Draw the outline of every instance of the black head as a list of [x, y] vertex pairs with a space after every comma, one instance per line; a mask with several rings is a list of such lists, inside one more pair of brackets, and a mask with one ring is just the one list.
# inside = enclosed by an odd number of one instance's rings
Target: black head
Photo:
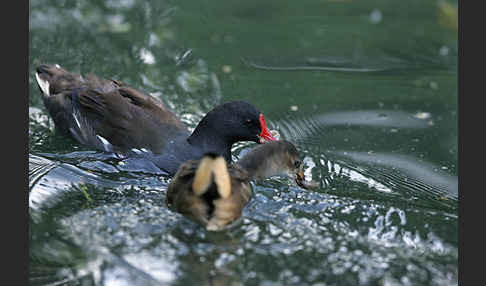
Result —
[[204, 137], [214, 141], [222, 140], [228, 144], [232, 144], [241, 141], [252, 141], [262, 143], [266, 140], [271, 141], [276, 140], [270, 133], [265, 123], [264, 116], [255, 106], [243, 101], [231, 101], [218, 106], [206, 114], [194, 131], [192, 137]]

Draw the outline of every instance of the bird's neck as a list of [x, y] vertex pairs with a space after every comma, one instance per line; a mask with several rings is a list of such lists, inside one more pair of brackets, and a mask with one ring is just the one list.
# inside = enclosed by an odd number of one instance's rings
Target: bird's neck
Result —
[[219, 135], [212, 130], [200, 130], [196, 129], [188, 138], [187, 141], [190, 145], [200, 150], [202, 154], [210, 152], [222, 155], [226, 160], [227, 162], [231, 162], [231, 148], [234, 142], [232, 142], [221, 135]]

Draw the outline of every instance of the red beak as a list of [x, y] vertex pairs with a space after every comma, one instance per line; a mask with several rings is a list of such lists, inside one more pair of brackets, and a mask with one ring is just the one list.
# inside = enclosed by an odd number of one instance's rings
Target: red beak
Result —
[[268, 129], [266, 124], [265, 121], [263, 114], [260, 114], [259, 118], [262, 131], [259, 136], [260, 136], [260, 142], [258, 143], [264, 143], [266, 139], [266, 141], [276, 141], [276, 140], [272, 135]]

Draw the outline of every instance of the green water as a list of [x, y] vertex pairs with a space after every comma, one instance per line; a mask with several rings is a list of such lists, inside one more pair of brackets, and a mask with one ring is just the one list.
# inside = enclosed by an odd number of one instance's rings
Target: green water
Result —
[[[223, 285], [458, 285], [457, 86], [457, 1], [254, 1], [67, 1], [30, 1], [29, 44], [29, 217], [29, 284], [35, 285]], [[35, 65], [40, 62], [56, 63], [71, 71], [121, 80], [144, 92], [159, 98], [179, 115], [189, 128], [193, 128], [204, 114], [219, 103], [239, 98], [252, 103], [263, 112], [270, 127], [297, 145], [304, 161], [306, 177], [318, 183], [319, 188], [304, 191], [287, 178], [275, 177], [253, 184], [254, 195], [239, 224], [224, 232], [210, 233], [165, 206], [165, 193], [170, 179], [120, 165], [114, 156], [93, 150], [57, 133], [43, 106], [34, 75]], [[234, 146], [235, 158], [253, 144], [242, 143]]]

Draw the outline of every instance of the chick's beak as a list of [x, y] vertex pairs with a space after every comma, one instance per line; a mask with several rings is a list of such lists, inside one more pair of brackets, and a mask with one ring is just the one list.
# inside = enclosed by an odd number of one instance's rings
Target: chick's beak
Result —
[[301, 165], [295, 177], [295, 182], [296, 180], [297, 185], [305, 189], [307, 189], [307, 188], [303, 182], [305, 178], [304, 176], [303, 169], [302, 165]]

